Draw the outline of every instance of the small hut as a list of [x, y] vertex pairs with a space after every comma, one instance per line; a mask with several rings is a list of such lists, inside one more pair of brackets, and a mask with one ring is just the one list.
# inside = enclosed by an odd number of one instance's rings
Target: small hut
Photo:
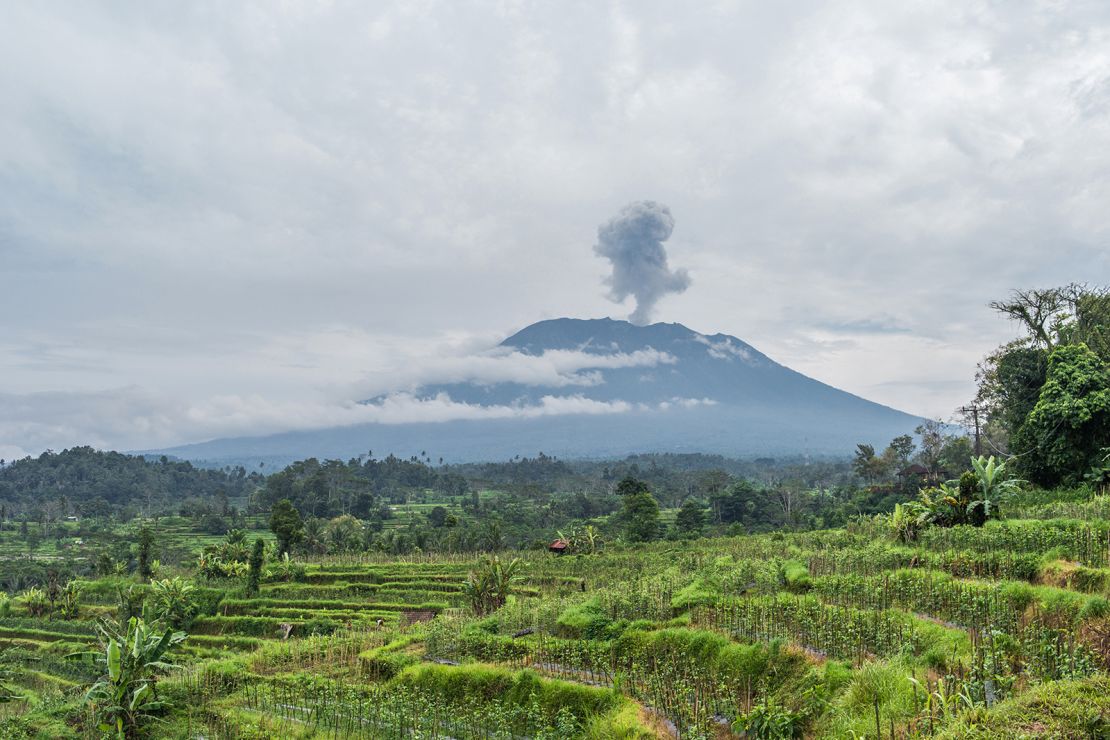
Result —
[[558, 555], [564, 555], [569, 546], [568, 542], [562, 539], [557, 539], [548, 546], [549, 551]]

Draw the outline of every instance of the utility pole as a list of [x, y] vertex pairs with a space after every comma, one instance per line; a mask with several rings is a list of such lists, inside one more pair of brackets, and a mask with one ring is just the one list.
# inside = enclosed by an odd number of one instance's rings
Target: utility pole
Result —
[[973, 404], [966, 406], [962, 406], [957, 410], [965, 415], [965, 419], [970, 414], [973, 420], [974, 430], [974, 452], [977, 457], [981, 456], [982, 452], [981, 445], [981, 440], [980, 421], [979, 417], [981, 410], [977, 404]]

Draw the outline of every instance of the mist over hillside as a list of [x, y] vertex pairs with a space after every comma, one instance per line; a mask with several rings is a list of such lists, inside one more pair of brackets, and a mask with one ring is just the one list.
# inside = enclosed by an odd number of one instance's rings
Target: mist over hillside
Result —
[[[368, 452], [406, 456], [422, 452], [452, 462], [500, 459], [539, 452], [566, 457], [613, 457], [642, 452], [701, 452], [743, 457], [780, 454], [846, 455], [861, 441], [883, 444], [895, 435], [911, 432], [921, 419], [824, 384], [781, 365], [738, 338], [723, 334], [705, 335], [673, 322], [640, 326], [620, 320], [563, 318], [536, 322], [503, 341], [496, 353], [528, 358], [574, 357], [574, 369], [551, 381], [473, 379], [424, 385], [407, 391], [404, 397], [418, 403], [447, 402], [482, 411], [505, 413], [435, 422], [373, 423], [262, 436], [221, 439], [157, 451], [206, 463], [273, 467], [309, 456], [347, 458]], [[366, 405], [387, 405], [393, 397], [388, 394], [365, 400]]]

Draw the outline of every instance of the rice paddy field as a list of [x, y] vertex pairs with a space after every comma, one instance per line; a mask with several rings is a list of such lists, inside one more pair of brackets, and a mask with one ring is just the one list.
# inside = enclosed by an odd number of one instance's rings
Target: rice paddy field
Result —
[[[504, 605], [476, 610], [465, 582], [492, 567], [487, 557], [426, 555], [400, 559], [363, 555], [304, 562], [270, 560], [257, 595], [249, 596], [244, 578], [206, 580], [184, 567], [174, 573], [193, 585], [185, 639], [167, 658], [175, 664], [156, 685], [165, 707], [147, 727], [148, 736], [172, 738], [839, 738], [1101, 738], [1110, 734], [1110, 527], [1105, 499], [1062, 510], [1051, 502], [1022, 509], [1022, 518], [971, 527], [926, 530], [911, 544], [897, 542], [883, 519], [863, 520], [845, 529], [624, 546], [589, 555], [499, 552], [495, 565], [512, 572]], [[0, 737], [102, 737], [82, 696], [104, 668], [73, 656], [98, 648], [95, 621], [140, 608], [153, 589], [131, 576], [82, 581], [76, 611], [45, 613], [24, 595], [0, 602]], [[170, 521], [164, 533], [167, 543], [184, 536]]]

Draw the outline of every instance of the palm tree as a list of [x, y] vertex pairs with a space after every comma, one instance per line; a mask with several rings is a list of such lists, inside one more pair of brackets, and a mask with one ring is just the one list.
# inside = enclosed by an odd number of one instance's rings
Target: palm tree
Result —
[[325, 527], [323, 521], [316, 517], [310, 517], [304, 521], [303, 535], [302, 544], [307, 552], [315, 554], [323, 554], [327, 552], [327, 545], [325, 539]]

